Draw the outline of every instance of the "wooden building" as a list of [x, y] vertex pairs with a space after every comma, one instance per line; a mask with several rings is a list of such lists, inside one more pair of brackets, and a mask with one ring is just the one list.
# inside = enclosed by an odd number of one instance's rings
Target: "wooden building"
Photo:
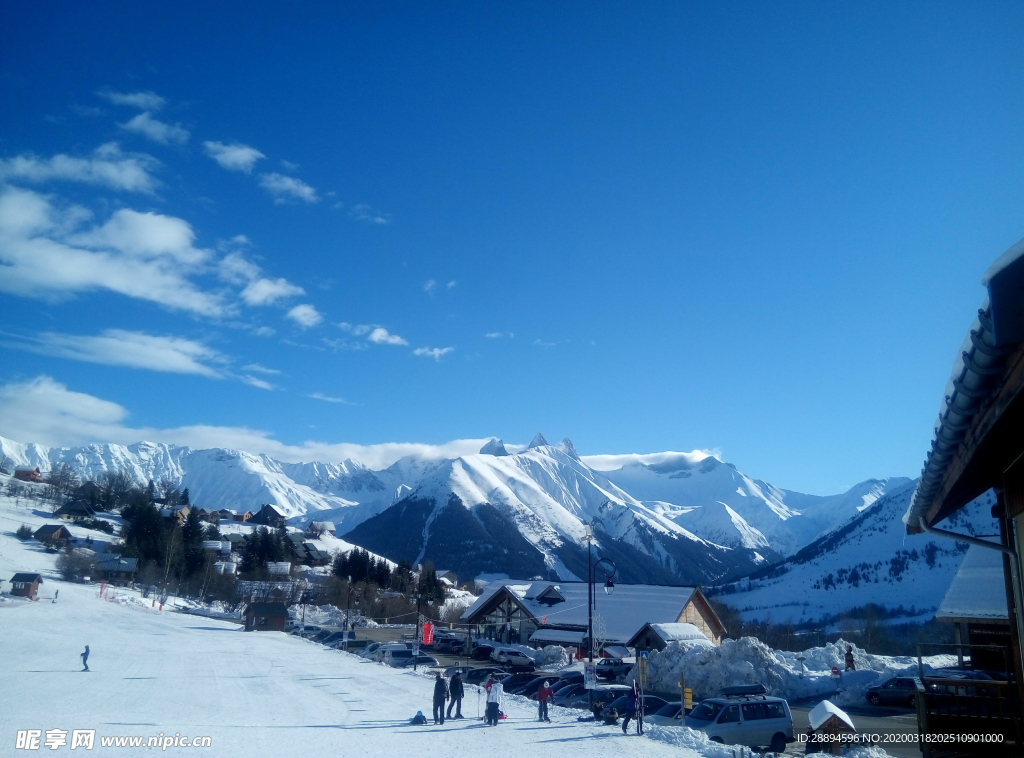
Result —
[[257, 514], [248, 519], [249, 523], [263, 525], [272, 528], [280, 528], [286, 524], [286, 516], [278, 510], [273, 505], [265, 504]]
[[53, 547], [59, 547], [75, 539], [65, 525], [45, 525], [36, 530], [33, 536], [36, 540]]
[[252, 602], [246, 606], [244, 614], [246, 631], [284, 631], [286, 622], [288, 617], [287, 608], [283, 602]]
[[[638, 653], [642, 651], [663, 651], [670, 642], [677, 642], [703, 644], [715, 644], [710, 641], [714, 633], [709, 634], [693, 623], [685, 622], [676, 623], [645, 623], [626, 643], [627, 647], [635, 648]], [[720, 644], [723, 629], [718, 632], [717, 638]], [[705, 620], [704, 627], [711, 627], [709, 623]]]
[[26, 597], [32, 600], [36, 600], [39, 585], [43, 583], [42, 577], [39, 573], [18, 572], [10, 579], [12, 587], [11, 594], [14, 596]]
[[[982, 278], [989, 295], [956, 355], [952, 373], [943, 396], [940, 413], [918, 485], [904, 519], [908, 534], [926, 533], [997, 552], [1002, 565], [1002, 586], [1006, 601], [1012, 672], [968, 689], [933, 675], [926, 676], [918, 696], [918, 724], [922, 734], [1001, 735], [1000, 750], [1008, 754], [1024, 754], [1024, 671], [1022, 649], [1024, 638], [1021, 591], [1024, 581], [1021, 564], [1024, 535], [1024, 239], [998, 259]], [[991, 511], [999, 526], [999, 541], [984, 540], [937, 527], [941, 522], [990, 490], [994, 491], [996, 504]], [[991, 744], [977, 744], [977, 751], [992, 754]], [[932, 743], [921, 741], [926, 758]], [[964, 742], [962, 752], [969, 750], [972, 743]]]
[[[481, 636], [506, 642], [580, 644], [587, 646], [588, 616], [587, 608], [588, 586], [586, 582], [505, 581], [492, 584], [462, 615], [462, 622], [476, 625]], [[701, 631], [713, 645], [719, 645], [726, 630], [698, 587], [631, 584], [615, 584], [612, 594], [606, 594], [599, 583], [595, 586], [594, 623], [595, 643], [625, 645], [648, 623], [689, 623]]]
[[18, 466], [15, 468], [14, 475], [15, 479], [22, 481], [37, 483], [43, 483], [43, 481], [39, 467], [22, 466]]
[[138, 559], [134, 557], [123, 557], [114, 555], [101, 557], [95, 562], [93, 578], [105, 581], [112, 584], [129, 587], [133, 586], [138, 564]]

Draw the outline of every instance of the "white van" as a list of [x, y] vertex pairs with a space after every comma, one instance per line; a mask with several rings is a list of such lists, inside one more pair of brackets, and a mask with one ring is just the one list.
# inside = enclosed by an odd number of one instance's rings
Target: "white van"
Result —
[[402, 643], [393, 642], [382, 644], [374, 653], [373, 660], [376, 662], [386, 662], [386, 657], [390, 650], [410, 650], [407, 646]]
[[766, 696], [767, 690], [761, 685], [724, 688], [721, 697], [705, 699], [686, 717], [685, 726], [705, 732], [712, 741], [751, 747], [767, 746], [773, 752], [784, 752], [787, 744], [794, 741], [793, 720], [787, 701], [781, 698]]
[[385, 664], [392, 667], [399, 667], [412, 659], [413, 654], [411, 650], [403, 646], [402, 648], [389, 649], [385, 655], [384, 660]]

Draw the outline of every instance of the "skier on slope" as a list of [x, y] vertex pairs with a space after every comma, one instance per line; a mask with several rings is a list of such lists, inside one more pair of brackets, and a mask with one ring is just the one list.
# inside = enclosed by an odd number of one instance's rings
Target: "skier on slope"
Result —
[[79, 654], [82, 660], [83, 666], [83, 672], [88, 672], [89, 668], [87, 662], [90, 652], [89, 645], [86, 645], [83, 653]]
[[459, 719], [463, 718], [461, 711], [461, 703], [464, 696], [464, 686], [458, 670], [452, 675], [449, 686], [450, 701], [447, 710], [447, 717], [452, 719], [452, 708], [455, 707], [456, 711], [454, 718]]
[[501, 699], [503, 692], [503, 688], [501, 682], [491, 678], [487, 696], [487, 709], [486, 713], [488, 725], [494, 726], [498, 725], [500, 711]]
[[449, 692], [447, 684], [443, 678], [440, 671], [437, 671], [433, 695], [433, 715], [434, 723], [443, 725], [445, 718], [445, 702], [449, 696]]
[[539, 721], [547, 722], [551, 723], [548, 713], [548, 702], [554, 698], [554, 692], [550, 687], [548, 681], [544, 681], [537, 694]]

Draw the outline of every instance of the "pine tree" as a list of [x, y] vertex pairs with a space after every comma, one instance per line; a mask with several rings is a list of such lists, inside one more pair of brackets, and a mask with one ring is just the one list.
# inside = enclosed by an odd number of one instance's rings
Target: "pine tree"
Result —
[[182, 528], [182, 547], [184, 563], [184, 575], [189, 578], [204, 568], [206, 558], [202, 543], [204, 536], [204, 527], [199, 519], [197, 509], [192, 509], [188, 515]]
[[181, 492], [180, 499], [180, 503], [183, 505], [190, 505], [190, 497], [188, 488], [187, 487]]

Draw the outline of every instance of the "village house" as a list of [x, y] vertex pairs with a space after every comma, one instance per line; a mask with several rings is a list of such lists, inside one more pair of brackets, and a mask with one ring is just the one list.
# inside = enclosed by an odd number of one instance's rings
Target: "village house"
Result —
[[36, 599], [39, 586], [44, 581], [39, 573], [34, 573], [18, 572], [10, 579], [12, 587], [11, 595], [25, 597], [32, 600]]
[[96, 515], [95, 511], [88, 501], [81, 499], [75, 499], [67, 502], [55, 511], [53, 515], [57, 518], [67, 521], [75, 521], [93, 519]]
[[[634, 649], [639, 653], [645, 651], [663, 651], [670, 642], [694, 642], [707, 644], [715, 634], [707, 634], [695, 625], [687, 622], [678, 623], [646, 623], [627, 641], [626, 646]], [[724, 628], [717, 633], [720, 641]]]
[[284, 631], [286, 622], [288, 617], [287, 608], [283, 602], [252, 602], [246, 606], [244, 614], [246, 631]]
[[249, 519], [250, 523], [262, 525], [272, 528], [280, 528], [286, 524], [286, 516], [278, 510], [273, 505], [265, 504], [258, 513]]
[[44, 525], [37, 530], [33, 535], [35, 539], [49, 546], [58, 547], [75, 539], [71, 532], [63, 525]]
[[[955, 644], [966, 646], [956, 651], [961, 667], [965, 656], [970, 659], [972, 668], [990, 670], [1005, 670], [1008, 662], [1012, 661], [1012, 642], [1003, 570], [1003, 556], [997, 551], [971, 545], [935, 614], [936, 621], [953, 623]], [[969, 648], [972, 644], [986, 648]]]
[[191, 512], [191, 507], [187, 505], [179, 505], [160, 509], [161, 516], [166, 519], [171, 521], [179, 526], [183, 525]]
[[435, 571], [436, 578], [447, 586], [453, 588], [458, 586], [458, 575], [453, 571], [445, 569], [443, 570], [439, 569]]
[[308, 525], [306, 532], [306, 536], [315, 538], [327, 534], [334, 536], [336, 532], [336, 528], [333, 522], [327, 521], [313, 521]]
[[134, 557], [126, 557], [116, 556], [103, 556], [96, 560], [94, 567], [94, 573], [92, 578], [102, 580], [112, 584], [129, 587], [133, 586], [138, 563], [138, 559]]
[[43, 481], [39, 467], [22, 466], [18, 466], [15, 468], [14, 475], [15, 479], [26, 482], [43, 483]]
[[249, 522], [253, 517], [253, 513], [248, 510], [242, 513], [236, 513], [232, 512], [232, 519], [237, 522], [243, 522], [241, 523]]
[[[492, 584], [460, 617], [464, 623], [475, 624], [481, 636], [505, 642], [529, 642], [537, 646], [552, 644], [587, 647], [588, 615], [587, 609], [588, 587], [586, 582], [505, 581]], [[726, 630], [698, 587], [627, 584], [616, 584], [611, 595], [601, 591], [600, 585], [595, 585], [594, 632], [596, 646], [600, 644], [626, 645], [646, 623], [675, 624], [684, 622], [694, 626], [714, 645], [719, 645]]]

